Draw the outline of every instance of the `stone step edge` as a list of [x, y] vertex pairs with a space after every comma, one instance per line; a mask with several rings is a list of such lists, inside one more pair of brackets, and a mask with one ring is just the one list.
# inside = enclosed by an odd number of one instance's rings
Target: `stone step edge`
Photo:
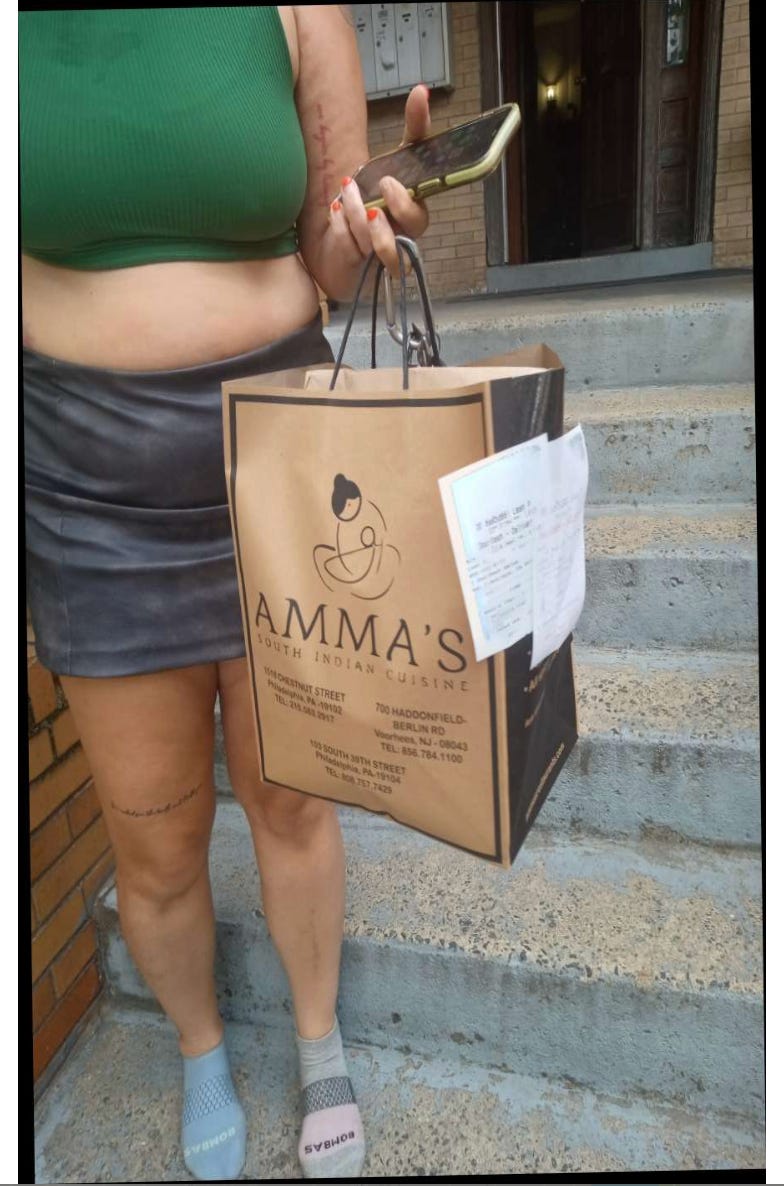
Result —
[[[589, 975], [582, 963], [569, 964], [560, 954], [554, 964], [528, 960], [523, 940], [517, 953], [480, 950], [433, 936], [380, 934], [375, 923], [365, 924], [352, 913], [350, 886], [344, 943], [410, 953], [414, 948], [424, 957], [435, 954], [472, 961], [477, 958], [486, 963], [546, 977], [573, 980], [586, 984], [610, 984], [644, 992], [659, 990], [701, 999], [706, 995], [732, 995], [733, 999], [757, 1001], [762, 989], [703, 982], [707, 975], [670, 979], [652, 975], [641, 980], [634, 971], [610, 973], [609, 968], [593, 967]], [[679, 873], [687, 863], [692, 870], [700, 861], [723, 855], [714, 848], [685, 840], [675, 848], [667, 842], [654, 837], [641, 842], [624, 837], [594, 836], [566, 836], [541, 829], [533, 831], [526, 842], [527, 855], [556, 856], [561, 851], [572, 853], [577, 849], [602, 854], [606, 863], [616, 864], [620, 853], [622, 869], [633, 870], [632, 856], [639, 856], [675, 902], [679, 899], [666, 886], [666, 872]], [[218, 856], [219, 828], [239, 829], [248, 846], [248, 870], [254, 882], [257, 876], [241, 805], [230, 799], [218, 803], [211, 856], [214, 862]], [[385, 831], [393, 846], [398, 841], [403, 846], [424, 844], [447, 860], [451, 847], [383, 816], [374, 829], [383, 845]], [[254, 898], [250, 916], [225, 916], [219, 897], [216, 904], [216, 926], [229, 932], [248, 927], [255, 930], [264, 917], [260, 901]], [[116, 885], [112, 882], [103, 889], [96, 904], [96, 918], [102, 927], [119, 928]], [[739, 867], [761, 871], [761, 848], [734, 849], [726, 854]], [[487, 864], [488, 875], [500, 872]], [[536, 930], [532, 923], [529, 944]], [[652, 876], [637, 872], [634, 877]], [[629, 854], [624, 864], [622, 854]], [[711, 889], [703, 892], [712, 897]]]
[[710, 503], [698, 503], [687, 501], [677, 501], [657, 503], [653, 501], [642, 506], [625, 502], [606, 502], [589, 504], [586, 508], [586, 517], [596, 518], [601, 516], [636, 519], [641, 518], [663, 520], [678, 518], [692, 521], [696, 524], [714, 519], [743, 519], [757, 514], [758, 505], [755, 499]]
[[[416, 937], [397, 938], [370, 934], [354, 934], [347, 930], [343, 937], [344, 962], [347, 948], [366, 953], [370, 948], [410, 957], [416, 953], [425, 958], [435, 956], [464, 963], [479, 959], [483, 964], [503, 969], [517, 970], [540, 981], [554, 980], [563, 981], [589, 988], [604, 985], [642, 995], [670, 994], [674, 1004], [685, 999], [700, 1000], [729, 998], [742, 1004], [761, 1005], [764, 999], [764, 988], [750, 989], [716, 984], [701, 986], [696, 981], [673, 983], [655, 978], [642, 983], [629, 974], [583, 976], [584, 968], [566, 964], [554, 965], [533, 964], [525, 959], [488, 955], [478, 950], [466, 950], [443, 943], [430, 943]], [[120, 928], [115, 886], [113, 882], [104, 888], [94, 911], [94, 917], [104, 937], [116, 937], [125, 946], [125, 941]], [[144, 1008], [156, 1013], [159, 1008], [150, 988], [140, 979], [141, 995], [132, 994], [107, 983], [105, 987], [114, 1001], [145, 1002]], [[265, 918], [259, 905], [254, 923], [223, 918], [216, 913], [216, 931], [228, 934], [245, 933], [249, 928], [256, 932], [256, 924]], [[269, 946], [270, 954], [276, 957], [269, 934], [261, 934], [256, 941]]]
[[[477, 950], [467, 951], [444, 943], [426, 942], [419, 938], [397, 938], [367, 934], [352, 934], [348, 929], [344, 935], [342, 963], [350, 963], [355, 953], [363, 962], [373, 959], [372, 952], [385, 953], [386, 959], [423, 960], [440, 959], [455, 962], [466, 968], [476, 961], [505, 975], [517, 973], [527, 983], [568, 985], [578, 991], [610, 988], [638, 1001], [645, 999], [668, 1000], [674, 1007], [688, 1002], [731, 1001], [742, 1007], [762, 1007], [765, 989], [746, 989], [717, 984], [702, 986], [695, 981], [672, 983], [657, 978], [643, 983], [628, 974], [611, 975], [607, 974], [585, 975], [585, 968], [565, 964], [547, 965], [532, 963], [519, 956], [515, 959], [485, 954]], [[113, 885], [105, 890], [100, 904], [96, 904], [94, 917], [102, 934], [101, 944], [117, 941], [126, 946], [119, 924], [115, 889]], [[256, 932], [256, 924], [265, 920], [260, 908], [254, 924], [216, 917], [216, 932], [219, 948], [227, 937], [241, 935], [243, 947], [248, 941], [248, 931]], [[107, 982], [106, 987], [113, 997], [130, 1001], [145, 1001], [152, 1012], [158, 1008], [152, 992], [134, 968], [139, 991], [131, 993]], [[277, 960], [269, 934], [257, 935], [256, 942], [270, 948], [266, 955]]]
[[[460, 1053], [455, 1058], [426, 1054], [418, 1054], [402, 1044], [353, 1038], [342, 1043], [348, 1052], [374, 1051], [383, 1054], [389, 1052], [399, 1055], [412, 1054], [424, 1064], [453, 1066], [470, 1073], [478, 1068], [486, 1073], [495, 1073], [507, 1079], [528, 1080], [535, 1084], [544, 1083], [546, 1087], [565, 1088], [568, 1092], [583, 1091], [608, 1104], [615, 1104], [625, 1108], [629, 1103], [638, 1102], [669, 1114], [682, 1111], [681, 1107], [669, 1097], [658, 1092], [637, 1088], [624, 1095], [598, 1090], [589, 1083], [580, 1082], [570, 1077], [529, 1075], [503, 1064], [482, 1064], [466, 1061]], [[151, 1025], [162, 1031], [169, 1029], [170, 1023], [156, 1001], [109, 993], [81, 1031], [74, 1049], [89, 1042], [91, 1034], [102, 1024]], [[764, 1131], [763, 1123], [755, 1124], [743, 1110], [709, 1107], [700, 1110], [700, 1115], [722, 1121]], [[230, 1020], [226, 1022], [227, 1029], [255, 1035], [271, 1034], [280, 1041], [281, 1024], [276, 1023]], [[294, 1028], [292, 1020], [291, 1029], [293, 1042]]]
[[756, 503], [650, 503], [643, 501], [636, 503], [587, 503], [584, 512], [586, 565], [605, 564], [623, 564], [637, 560], [664, 562], [675, 560], [729, 561], [754, 566], [758, 564], [758, 516]]
[[660, 421], [673, 421], [684, 426], [694, 420], [711, 421], [732, 417], [753, 420], [755, 414], [754, 385], [727, 384], [727, 389], [718, 385], [707, 385], [703, 388], [674, 384], [663, 387], [598, 388], [584, 391], [568, 391], [565, 398], [564, 415], [565, 424], [572, 425], [579, 422], [598, 430], [628, 424], [634, 428], [656, 424]]
[[[568, 840], [574, 843], [612, 841], [621, 842], [636, 839], [643, 845], [665, 845], [670, 849], [691, 850], [698, 854], [723, 855], [729, 857], [747, 857], [761, 862], [763, 849], [760, 841], [742, 841], [730, 843], [691, 836], [664, 825], [653, 822], [642, 827], [638, 835], [620, 830], [612, 831], [580, 821], [579, 825], [569, 827], [560, 822], [551, 822], [543, 816], [536, 821], [536, 832], [551, 843]], [[338, 814], [342, 831], [360, 833], [390, 826], [405, 827], [381, 813], [338, 805]], [[231, 790], [218, 790], [217, 795], [221, 803], [235, 803]]]
[[[449, 365], [491, 365], [494, 360], [503, 360], [515, 346], [545, 343], [559, 354], [565, 367], [566, 392], [590, 388], [679, 383], [748, 382], [753, 378], [753, 304], [750, 284], [745, 292], [725, 293], [716, 300], [702, 293], [668, 295], [599, 299], [596, 293], [588, 299], [564, 301], [513, 298], [490, 302], [435, 307], [434, 320], [442, 341], [442, 355]], [[350, 333], [344, 363], [364, 370], [370, 365], [370, 311], [364, 311]], [[377, 355], [380, 367], [400, 370], [401, 352], [383, 328], [377, 339]], [[324, 332], [336, 352], [344, 333], [344, 320], [339, 314]], [[417, 321], [420, 310], [412, 305], [411, 315]]]
[[[613, 929], [610, 948], [587, 940], [573, 947], [573, 927], [557, 928], [553, 943], [548, 937], [548, 894], [534, 860], [529, 926], [504, 925], [505, 906], [499, 903], [495, 928], [475, 911], [465, 932], [459, 907], [443, 916], [437, 901], [440, 861], [427, 860], [440, 846], [420, 845], [424, 862], [414, 848], [403, 862], [382, 836], [357, 864], [349, 857], [349, 908], [342, 954], [341, 1006], [346, 1037], [389, 1041], [390, 1022], [405, 1017], [405, 1042], [419, 1054], [436, 1054], [457, 1044], [468, 1062], [529, 1066], [536, 1074], [549, 1068], [605, 1090], [624, 1091], [630, 1086], [657, 1091], [674, 1102], [705, 1085], [704, 1101], [731, 1108], [743, 1097], [743, 1110], [755, 1114], [759, 1107], [763, 1000], [754, 917], [733, 922], [734, 902], [743, 910], [745, 896], [755, 897], [760, 860], [733, 857], [730, 897], [723, 894], [725, 860], [714, 858], [705, 878], [687, 862], [662, 895], [643, 881], [624, 894], [612, 855], [633, 845], [596, 844], [595, 876], [584, 880], [581, 914], [598, 909]], [[223, 805], [211, 862], [216, 903], [219, 999], [224, 1016], [250, 1022], [290, 1013], [289, 988], [264, 922], [250, 843], [241, 809]], [[151, 995], [133, 966], [121, 936], [114, 895], [108, 895], [98, 924], [106, 980], [132, 997]], [[459, 899], [481, 904], [483, 891], [493, 892], [497, 870], [484, 871], [464, 858], [455, 862], [454, 889]], [[552, 908], [561, 913], [570, 904], [569, 869], [583, 868], [583, 854], [557, 856], [546, 883], [553, 885]], [[647, 945], [660, 915], [695, 938], [673, 963], [663, 940]], [[425, 902], [410, 902], [405, 888], [412, 868], [423, 871]], [[389, 861], [403, 871], [403, 889], [389, 896]], [[656, 875], [650, 857], [635, 861], [636, 878]], [[602, 1053], [608, 1040], [618, 1044], [618, 1055], [606, 1066]], [[595, 1036], [583, 1032], [586, 1016], [603, 1019]], [[738, 949], [726, 972], [722, 956], [728, 942]], [[695, 903], [676, 915], [670, 909], [686, 896]], [[658, 1066], [664, 1031], [671, 1054]], [[616, 935], [619, 905], [626, 911], [622, 935]], [[609, 879], [616, 890], [605, 903], [602, 887]]]
[[[345, 940], [338, 1010], [345, 1039], [350, 1043], [387, 1046], [425, 1058], [454, 1049], [465, 1063], [488, 1069], [513, 1070], [525, 1066], [535, 1075], [547, 1073], [608, 1094], [644, 1093], [675, 1105], [692, 1101], [696, 1091], [709, 1107], [756, 1117], [762, 1105], [763, 997], [715, 992], [696, 994], [666, 992], [656, 985], [644, 990], [628, 982], [583, 981], [523, 967], [515, 971], [497, 961], [481, 964], [448, 951], [424, 955], [410, 946]], [[290, 990], [270, 939], [260, 937], [250, 945], [247, 927], [237, 924], [218, 928], [217, 988], [220, 1011], [227, 1021], [289, 1023], [291, 1016]], [[132, 1010], [146, 997], [146, 1012], [158, 1009], [145, 985], [129, 971], [129, 958], [115, 929], [107, 969], [115, 997]], [[607, 1042], [618, 1046], [609, 1066], [602, 1061]], [[583, 1031], [589, 1017], [602, 1019], [597, 1033]], [[529, 1028], [514, 1001], [528, 1001]], [[657, 1066], [663, 1038], [670, 1054]], [[499, 1002], [506, 1001], [506, 1011], [499, 1015]]]
[[[759, 674], [759, 655], [756, 650], [694, 651], [683, 648], [644, 648], [584, 646], [576, 642], [572, 645], [576, 681], [579, 685], [580, 671], [597, 672], [626, 664], [634, 665], [641, 673], [663, 671], [679, 673], [694, 672], [702, 667], [706, 675], [737, 671]], [[684, 733], [678, 735], [663, 729], [619, 732], [615, 727], [586, 731], [583, 725], [578, 738], [598, 742], [636, 743], [646, 745], [684, 746], [688, 748], [719, 750], [740, 750], [752, 754], [760, 753], [760, 731], [758, 727], [753, 738], [741, 733], [721, 738], [705, 738], [688, 733], [689, 721], [684, 721]], [[217, 734], [221, 741], [222, 756], [222, 728], [220, 702], [216, 697], [214, 716]]]
[[[673, 309], [693, 308], [698, 316], [710, 316], [718, 311], [728, 311], [739, 304], [753, 309], [753, 286], [750, 278], [740, 277], [726, 278], [711, 276], [694, 284], [681, 286], [636, 281], [627, 286], [612, 285], [605, 288], [552, 290], [545, 293], [490, 293], [457, 300], [438, 298], [431, 302], [437, 330], [465, 330], [467, 325], [483, 326], [488, 323], [502, 327], [509, 327], [523, 321], [568, 320], [582, 322], [612, 314], [627, 316], [631, 314], [672, 316]], [[369, 300], [358, 307], [352, 332], [369, 334], [371, 330], [371, 304]], [[345, 327], [349, 306], [341, 302], [332, 314], [328, 331], [341, 335]], [[415, 319], [420, 310], [418, 302], [413, 302], [409, 315]], [[378, 325], [379, 338], [386, 332], [384, 325]]]

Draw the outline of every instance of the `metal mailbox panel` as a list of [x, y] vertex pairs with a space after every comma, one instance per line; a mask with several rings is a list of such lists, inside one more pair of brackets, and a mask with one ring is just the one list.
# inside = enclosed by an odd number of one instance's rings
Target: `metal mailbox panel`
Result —
[[444, 5], [440, 3], [426, 3], [420, 5], [420, 48], [422, 81], [429, 82], [443, 78], [445, 74], [445, 57], [444, 34], [442, 11]]
[[372, 4], [354, 4], [353, 9], [355, 29], [365, 85], [366, 92], [371, 93], [377, 89], [373, 27], [372, 26]]
[[394, 7], [399, 77], [399, 85], [411, 87], [421, 81], [420, 46], [418, 11], [419, 5], [415, 3], [396, 3]]
[[397, 59], [394, 14], [394, 7], [390, 4], [371, 4], [375, 55], [376, 79], [377, 90], [396, 88], [400, 85]]
[[444, 3], [398, 3], [394, 4], [352, 4], [357, 40], [367, 95], [370, 99], [405, 93], [420, 81], [432, 87], [451, 86], [450, 42], [448, 32], [448, 6]]

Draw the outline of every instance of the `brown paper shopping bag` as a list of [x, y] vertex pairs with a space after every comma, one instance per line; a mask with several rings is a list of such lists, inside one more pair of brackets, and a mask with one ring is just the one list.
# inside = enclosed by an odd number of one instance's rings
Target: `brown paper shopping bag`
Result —
[[485, 662], [476, 662], [438, 487], [438, 477], [545, 431], [553, 438], [562, 432], [563, 370], [559, 359], [543, 345], [518, 351], [504, 366], [412, 369], [409, 390], [402, 390], [399, 370], [342, 371], [335, 391], [329, 391], [330, 368], [319, 367], [224, 383], [225, 459], [262, 776], [271, 783], [373, 810], [470, 852], [510, 865], [577, 737], [570, 640], [531, 671], [531, 636]]

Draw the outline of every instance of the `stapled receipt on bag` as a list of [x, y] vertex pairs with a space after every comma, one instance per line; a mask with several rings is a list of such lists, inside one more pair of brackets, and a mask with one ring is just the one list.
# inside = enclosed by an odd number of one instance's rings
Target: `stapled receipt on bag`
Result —
[[505, 649], [529, 634], [533, 635], [531, 666], [536, 666], [569, 636], [581, 613], [585, 595], [584, 511], [588, 481], [588, 458], [580, 425], [551, 442], [545, 434], [480, 460], [438, 480], [471, 631], [477, 662]]

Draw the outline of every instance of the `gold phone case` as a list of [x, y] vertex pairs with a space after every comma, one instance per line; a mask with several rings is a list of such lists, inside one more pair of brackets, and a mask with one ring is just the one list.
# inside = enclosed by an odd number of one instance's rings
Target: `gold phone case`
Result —
[[[444, 190], [467, 184], [483, 178], [493, 172], [499, 165], [510, 139], [521, 123], [521, 113], [517, 103], [510, 103], [481, 114], [488, 115], [508, 107], [508, 115], [497, 132], [489, 149], [482, 159], [473, 165], [439, 178], [430, 178], [413, 188], [408, 187], [407, 191], [412, 198], [423, 199]], [[386, 204], [382, 196], [364, 203], [366, 209], [385, 208]], [[432, 139], [443, 131], [423, 139]], [[382, 159], [378, 157], [371, 160]]]

